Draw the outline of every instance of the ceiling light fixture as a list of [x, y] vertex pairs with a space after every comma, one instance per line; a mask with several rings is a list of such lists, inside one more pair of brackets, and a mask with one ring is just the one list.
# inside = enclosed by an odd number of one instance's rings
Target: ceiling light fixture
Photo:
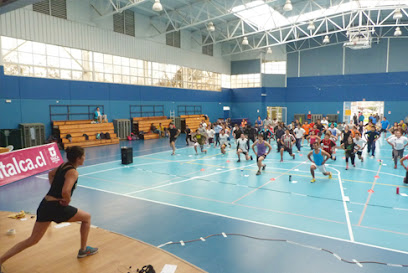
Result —
[[401, 9], [397, 8], [397, 10], [396, 8], [393, 15], [393, 19], [395, 20], [402, 19], [403, 16], [401, 12]]
[[315, 30], [315, 26], [313, 22], [310, 22], [307, 28], [307, 29], [311, 31]]
[[268, 54], [272, 54], [272, 49], [270, 47], [268, 48], [266, 53]]
[[242, 41], [242, 45], [248, 45], [249, 44], [248, 39], [247, 37], [244, 37]]
[[211, 32], [214, 32], [215, 31], [215, 27], [213, 23], [214, 22], [209, 22], [207, 26], [207, 30]]
[[326, 44], [330, 43], [330, 39], [328, 35], [326, 35], [323, 40], [323, 43]]
[[396, 27], [394, 34], [394, 36], [401, 36], [402, 35], [402, 31], [401, 31], [400, 27]]
[[291, 1], [292, 0], [286, 0], [286, 2], [283, 8], [283, 9], [285, 12], [292, 11], [293, 7]]
[[161, 5], [160, 0], [155, 0], [155, 2], [152, 7], [153, 11], [159, 12], [163, 10], [162, 3]]

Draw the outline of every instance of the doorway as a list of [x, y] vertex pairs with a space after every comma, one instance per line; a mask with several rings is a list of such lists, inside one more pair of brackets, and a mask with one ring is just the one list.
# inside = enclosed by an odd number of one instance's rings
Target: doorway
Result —
[[268, 106], [267, 109], [267, 113], [268, 117], [272, 120], [276, 118], [277, 120], [285, 123], [286, 125], [287, 121], [287, 107], [274, 107]]
[[344, 102], [344, 109], [343, 113], [344, 113], [343, 121], [347, 123], [349, 123], [355, 113], [358, 117], [358, 115], [360, 111], [364, 116], [364, 123], [368, 123], [369, 117], [371, 115], [379, 114], [380, 120], [384, 115], [384, 101], [357, 101], [355, 102]]

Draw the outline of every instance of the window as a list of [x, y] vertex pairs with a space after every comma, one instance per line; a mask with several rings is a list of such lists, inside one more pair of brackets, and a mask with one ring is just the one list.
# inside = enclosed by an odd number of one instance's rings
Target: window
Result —
[[221, 90], [221, 82], [231, 80], [228, 75], [223, 76], [219, 73], [184, 67], [176, 65], [159, 63], [113, 55], [41, 43], [6, 37], [1, 37], [2, 53], [4, 65], [4, 71], [6, 75], [27, 76], [71, 80], [78, 80], [141, 85], [149, 85], [169, 87], [219, 91]]
[[174, 28], [170, 23], [166, 30], [168, 32], [166, 35], [166, 45], [167, 45], [179, 48], [181, 47], [180, 38], [180, 31], [174, 31]]
[[267, 74], [286, 74], [286, 61], [266, 61], [262, 63], [262, 73]]
[[67, 15], [66, 0], [44, 0], [33, 4], [33, 11], [34, 11], [42, 13], [56, 17], [64, 19], [67, 19]]
[[125, 11], [121, 13], [117, 13], [113, 15], [113, 28], [114, 32], [120, 33], [135, 37], [135, 23], [134, 12], [130, 10], [125, 10]]
[[[202, 54], [209, 55], [209, 56], [213, 56], [213, 46], [212, 42], [213, 42], [211, 37], [209, 35], [208, 38], [206, 36], [202, 36], [202, 43], [208, 45], [203, 45], [202, 48]], [[210, 43], [212, 44], [209, 44]]]
[[261, 79], [260, 74], [243, 74], [241, 75], [231, 75], [231, 88], [241, 88], [256, 87], [260, 87], [261, 85]]

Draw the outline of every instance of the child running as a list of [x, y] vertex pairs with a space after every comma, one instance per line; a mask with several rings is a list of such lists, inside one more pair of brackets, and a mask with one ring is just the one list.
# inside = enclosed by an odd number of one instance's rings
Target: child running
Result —
[[173, 123], [170, 123], [169, 126], [169, 135], [170, 145], [173, 151], [171, 155], [175, 155], [175, 150], [176, 150], [175, 146], [175, 142], [177, 138], [181, 132], [180, 130], [175, 127]]
[[238, 161], [236, 162], [240, 162], [240, 155], [241, 153], [245, 155], [246, 160], [253, 160], [252, 156], [249, 155], [248, 150], [249, 147], [248, 140], [244, 134], [241, 134], [239, 139], [237, 141], [237, 149]]
[[[379, 139], [380, 135], [380, 133], [376, 131], [376, 127], [372, 125], [370, 128], [364, 135], [367, 141], [367, 153], [370, 153], [371, 151], [372, 157], [373, 158], [374, 158], [376, 145], [375, 146], [375, 142]], [[369, 137], [366, 137], [367, 136]]]
[[228, 141], [229, 136], [226, 134], [224, 129], [223, 128], [220, 132], [219, 136], [219, 140], [221, 151], [224, 155], [226, 153], [225, 148], [227, 147]]
[[[261, 173], [261, 169], [264, 170], [265, 170], [266, 166], [267, 165], [263, 164], [263, 161], [270, 152], [272, 148], [270, 144], [263, 139], [263, 134], [258, 134], [258, 139], [252, 146], [252, 148], [254, 152], [257, 157], [258, 173], [257, 171], [256, 175], [260, 175]], [[257, 147], [257, 151], [255, 151], [255, 146]], [[266, 149], [268, 146], [268, 150], [266, 153]]]
[[192, 138], [195, 143], [194, 145], [194, 149], [196, 153], [196, 155], [198, 154], [197, 150], [197, 146], [201, 146], [200, 147], [201, 152], [206, 154], [208, 150], [204, 149], [204, 144], [206, 143], [206, 139], [207, 139], [205, 135], [201, 134], [197, 128], [195, 135], [194, 133], [193, 137], [194, 138]]
[[348, 138], [341, 146], [339, 146], [345, 150], [346, 169], [347, 171], [349, 166], [348, 161], [349, 163], [349, 157], [351, 160], [351, 164], [352, 162], [353, 167], [355, 167], [355, 152], [361, 148], [353, 141], [353, 138], [350, 134]]
[[359, 148], [357, 151], [357, 155], [358, 157], [363, 163], [364, 159], [362, 155], [362, 152], [365, 147], [367, 142], [363, 139], [359, 133], [357, 133], [354, 139], [354, 143], [356, 143]]
[[[308, 158], [312, 163], [310, 170], [312, 177], [311, 183], [313, 183], [317, 180], [315, 180], [315, 175], [314, 170], [318, 169], [326, 176], [328, 175], [330, 180], [332, 177], [332, 173], [327, 171], [325, 167], [325, 165], [326, 161], [330, 158], [330, 154], [329, 154], [320, 148], [319, 142], [315, 142], [313, 145], [313, 150], [308, 154]], [[313, 159], [310, 157], [313, 156]]]
[[[215, 132], [212, 125], [211, 126], [209, 129], [207, 126], [207, 129], [208, 143], [210, 147], [213, 142], [214, 144], [214, 138]], [[215, 145], [214, 146], [215, 148]]]
[[396, 130], [394, 136], [392, 137], [387, 139], [388, 144], [390, 144], [392, 146], [393, 150], [393, 157], [395, 165], [394, 164], [394, 169], [398, 169], [397, 168], [398, 157], [403, 158], [403, 155], [405, 147], [408, 145], [408, 138], [404, 136], [402, 136], [402, 131], [398, 130]]

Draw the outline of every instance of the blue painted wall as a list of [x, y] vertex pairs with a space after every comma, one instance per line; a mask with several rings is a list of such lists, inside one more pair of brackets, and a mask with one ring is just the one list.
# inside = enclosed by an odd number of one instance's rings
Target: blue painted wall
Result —
[[[171, 110], [177, 112], [177, 105], [201, 105], [203, 113], [208, 114], [211, 121], [223, 116], [223, 106], [231, 104], [231, 90], [225, 90], [219, 92], [179, 89], [156, 87], [115, 84], [58, 80], [37, 78], [10, 76], [4, 75], [3, 69], [0, 65], [0, 129], [8, 129], [17, 128], [19, 123], [27, 123], [38, 122], [46, 124], [47, 136], [51, 133], [51, 126], [49, 112], [49, 105], [104, 105], [105, 111], [108, 116], [109, 120], [126, 118], [130, 118], [129, 105], [135, 104], [164, 105], [165, 115], [169, 116]], [[10, 99], [12, 103], [6, 103], [6, 99]]]

